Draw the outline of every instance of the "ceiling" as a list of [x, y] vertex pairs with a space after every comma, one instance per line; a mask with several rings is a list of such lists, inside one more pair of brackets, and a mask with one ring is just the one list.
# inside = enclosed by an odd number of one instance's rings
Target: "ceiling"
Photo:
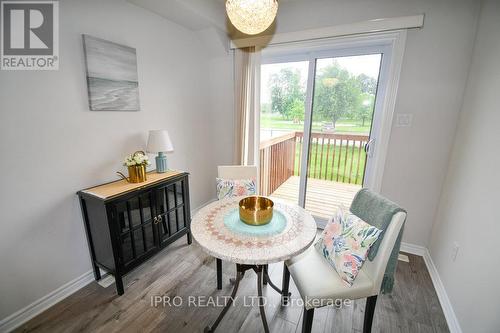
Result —
[[225, 30], [225, 11], [224, 0], [128, 0], [129, 2], [153, 12], [188, 29], [195, 31], [205, 29], [210, 27], [214, 27]]
[[[151, 11], [190, 30], [196, 31], [214, 27], [234, 37], [239, 35], [228, 21], [225, 11], [225, 0], [127, 0], [127, 1], [143, 8]], [[295, 2], [304, 1], [314, 1], [312, 0], [279, 0], [280, 5], [287, 5]]]

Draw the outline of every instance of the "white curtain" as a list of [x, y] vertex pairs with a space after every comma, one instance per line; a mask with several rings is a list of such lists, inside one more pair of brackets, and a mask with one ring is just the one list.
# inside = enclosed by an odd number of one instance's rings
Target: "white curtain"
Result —
[[248, 48], [235, 49], [234, 53], [235, 111], [235, 160], [235, 164], [246, 165], [253, 165], [257, 163], [258, 143], [259, 136], [256, 132], [256, 123], [260, 110], [260, 49], [257, 47], [246, 47]]

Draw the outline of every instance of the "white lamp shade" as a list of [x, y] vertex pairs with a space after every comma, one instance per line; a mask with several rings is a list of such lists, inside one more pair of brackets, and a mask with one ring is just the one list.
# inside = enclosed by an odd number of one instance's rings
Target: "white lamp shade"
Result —
[[167, 130], [149, 130], [149, 135], [147, 147], [147, 152], [151, 153], [166, 152], [173, 152], [174, 150], [173, 146], [168, 133]]

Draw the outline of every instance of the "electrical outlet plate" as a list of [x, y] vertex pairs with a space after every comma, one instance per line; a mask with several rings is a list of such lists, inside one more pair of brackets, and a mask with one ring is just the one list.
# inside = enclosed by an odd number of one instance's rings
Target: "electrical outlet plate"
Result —
[[399, 253], [398, 258], [398, 260], [405, 262], [408, 262], [409, 264], [409, 257], [406, 255]]
[[100, 286], [104, 288], [106, 288], [115, 283], [115, 279], [114, 279], [113, 275], [109, 274], [105, 274], [99, 281], [97, 281]]
[[412, 125], [413, 118], [413, 114], [397, 114], [396, 119], [396, 127], [411, 127]]

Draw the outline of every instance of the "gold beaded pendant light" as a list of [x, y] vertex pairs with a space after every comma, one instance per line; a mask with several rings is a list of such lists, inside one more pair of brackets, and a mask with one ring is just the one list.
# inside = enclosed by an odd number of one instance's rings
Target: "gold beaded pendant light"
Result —
[[231, 22], [237, 29], [246, 34], [253, 35], [263, 32], [272, 24], [276, 16], [278, 8], [278, 0], [226, 0], [226, 11]]

